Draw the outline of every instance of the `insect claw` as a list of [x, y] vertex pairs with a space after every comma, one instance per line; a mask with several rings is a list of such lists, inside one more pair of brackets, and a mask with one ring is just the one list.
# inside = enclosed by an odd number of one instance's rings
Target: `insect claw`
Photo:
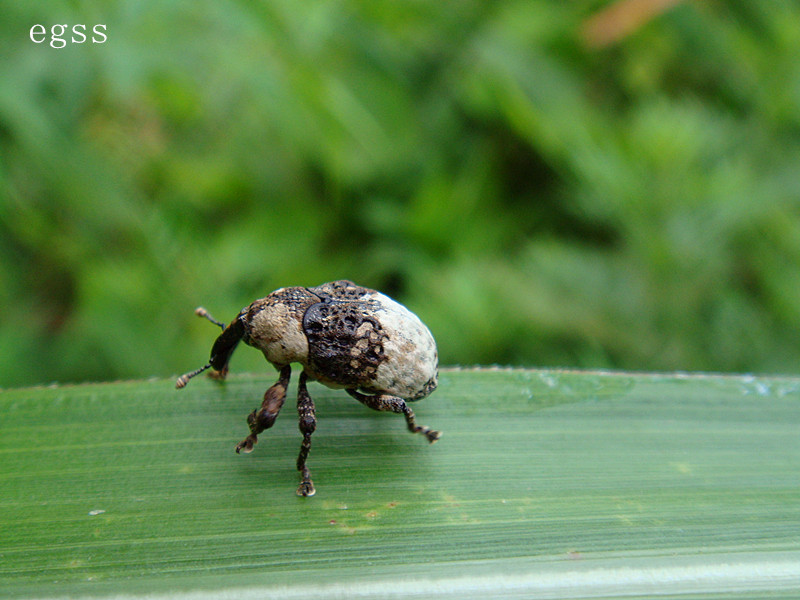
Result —
[[427, 437], [428, 441], [432, 444], [436, 442], [440, 439], [441, 435], [440, 431], [433, 430], [429, 430], [422, 433]]
[[253, 435], [249, 435], [236, 446], [235, 450], [237, 454], [242, 453], [252, 453], [254, 444], [257, 443], [257, 438]]
[[313, 484], [310, 480], [302, 481], [297, 490], [297, 495], [303, 497], [310, 497], [315, 495], [316, 491]]

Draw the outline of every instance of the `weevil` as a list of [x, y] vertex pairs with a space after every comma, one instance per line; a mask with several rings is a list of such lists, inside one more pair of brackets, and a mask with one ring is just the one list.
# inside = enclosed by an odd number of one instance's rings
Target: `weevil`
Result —
[[431, 444], [439, 439], [440, 432], [417, 424], [414, 413], [406, 402], [423, 399], [436, 389], [438, 381], [438, 350], [431, 332], [414, 313], [384, 294], [342, 279], [315, 287], [283, 287], [243, 308], [229, 325], [216, 320], [202, 307], [194, 312], [218, 325], [223, 330], [212, 346], [209, 362], [202, 367], [179, 377], [176, 383], [178, 389], [185, 387], [191, 378], [209, 369], [215, 378], [224, 380], [233, 353], [240, 341], [262, 351], [267, 361], [279, 371], [278, 381], [266, 390], [261, 406], [251, 412], [247, 418], [250, 434], [235, 446], [236, 453], [252, 451], [259, 434], [273, 425], [285, 400], [293, 362], [304, 367], [299, 377], [297, 405], [300, 431], [303, 437], [297, 463], [302, 478], [296, 494], [303, 497], [315, 495], [315, 490], [307, 463], [313, 433], [317, 423], [315, 405], [308, 392], [307, 381], [314, 380], [332, 388], [343, 389], [351, 396], [371, 409], [403, 414], [409, 431], [423, 435]]

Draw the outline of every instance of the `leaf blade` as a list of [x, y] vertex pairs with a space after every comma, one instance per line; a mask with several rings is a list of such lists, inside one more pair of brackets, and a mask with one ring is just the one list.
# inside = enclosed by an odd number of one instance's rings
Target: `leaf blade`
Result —
[[[325, 594], [344, 588], [368, 598], [378, 587], [391, 597], [415, 597], [427, 585], [464, 597], [479, 597], [503, 577], [509, 593], [579, 594], [586, 588], [555, 584], [560, 573], [582, 582], [591, 574], [608, 578], [608, 595], [645, 588], [645, 579], [673, 578], [666, 591], [701, 593], [711, 581], [734, 592], [745, 583], [750, 591], [800, 583], [791, 573], [800, 557], [800, 443], [797, 438], [800, 379], [648, 375], [487, 369], [443, 371], [440, 390], [414, 407], [420, 422], [444, 430], [443, 440], [432, 446], [407, 433], [398, 415], [376, 414], [319, 385], [312, 388], [319, 419], [309, 462], [319, 492], [313, 499], [296, 499], [294, 462], [300, 439], [291, 410], [261, 437], [252, 456], [233, 455], [232, 447], [246, 432], [243, 418], [271, 382], [266, 377], [238, 376], [222, 386], [203, 380], [178, 393], [164, 380], [2, 392], [3, 417], [0, 441], [0, 523], [11, 524], [0, 532], [0, 582], [7, 593], [26, 597], [64, 594], [171, 593], [182, 597], [248, 587], [272, 594]], [[623, 588], [625, 572], [641, 579], [640, 588]]]

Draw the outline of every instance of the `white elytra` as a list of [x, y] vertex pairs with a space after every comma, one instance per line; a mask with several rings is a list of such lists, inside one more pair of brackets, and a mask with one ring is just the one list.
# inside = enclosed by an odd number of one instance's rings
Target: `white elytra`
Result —
[[378, 366], [374, 384], [367, 391], [383, 392], [408, 399], [416, 397], [429, 381], [436, 381], [438, 366], [438, 356], [436, 344], [431, 333], [418, 317], [404, 306], [381, 293], [375, 292], [367, 297], [374, 308], [374, 315], [388, 339], [383, 342], [385, 360]]

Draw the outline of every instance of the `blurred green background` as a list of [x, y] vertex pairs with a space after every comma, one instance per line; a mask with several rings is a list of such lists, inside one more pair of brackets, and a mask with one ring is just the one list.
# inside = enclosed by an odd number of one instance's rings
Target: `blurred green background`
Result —
[[[789, 1], [704, 1], [356, 0], [136, 0], [5, 2], [0, 11], [0, 386], [173, 375], [203, 365], [218, 329], [192, 315], [200, 303], [224, 321], [274, 288], [348, 278], [390, 294], [419, 314], [437, 336], [442, 364], [486, 363], [663, 370], [797, 372], [800, 364], [800, 4]], [[29, 40], [31, 25], [107, 24], [107, 43], [71, 44], [60, 50]], [[233, 370], [267, 369], [259, 352], [244, 348], [233, 359]]]

